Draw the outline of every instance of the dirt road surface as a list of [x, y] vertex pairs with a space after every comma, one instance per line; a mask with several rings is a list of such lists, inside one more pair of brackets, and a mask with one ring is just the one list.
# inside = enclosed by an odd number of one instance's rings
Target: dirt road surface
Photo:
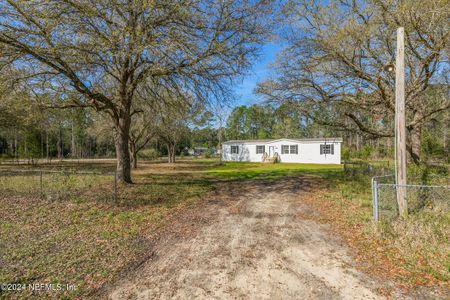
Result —
[[[313, 212], [302, 203], [302, 192], [309, 189], [314, 183], [314, 178], [302, 177], [294, 177], [273, 181], [263, 181], [247, 183], [237, 182], [228, 184], [218, 192], [217, 198], [204, 206], [201, 213], [211, 215], [211, 221], [199, 226], [195, 233], [185, 238], [170, 238], [155, 246], [153, 259], [149, 260], [117, 282], [108, 291], [108, 298], [113, 299], [367, 299], [383, 299], [375, 291], [377, 284], [353, 267], [351, 257], [337, 237], [333, 237], [329, 228], [303, 217]], [[223, 194], [227, 194], [227, 199], [222, 198]]]

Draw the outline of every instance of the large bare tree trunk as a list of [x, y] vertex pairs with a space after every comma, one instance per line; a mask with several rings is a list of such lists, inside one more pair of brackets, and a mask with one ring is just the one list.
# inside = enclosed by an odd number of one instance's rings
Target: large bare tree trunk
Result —
[[443, 140], [443, 144], [444, 152], [448, 154], [450, 151], [450, 144], [448, 141], [448, 135], [450, 128], [450, 113], [447, 109], [446, 115], [444, 119], [444, 129]]
[[176, 154], [175, 147], [175, 142], [172, 147], [172, 163], [175, 163]]
[[410, 157], [415, 164], [419, 164], [420, 162], [420, 149], [421, 135], [422, 131], [420, 127], [416, 128], [412, 129], [414, 130], [409, 131], [409, 144], [407, 148], [407, 149], [410, 155]]
[[356, 133], [356, 147], [357, 151], [360, 151], [362, 147], [361, 146], [361, 138], [360, 134]]
[[168, 151], [168, 163], [172, 163], [172, 148], [170, 144], [167, 145]]
[[131, 176], [131, 164], [129, 146], [129, 135], [131, 119], [129, 109], [121, 112], [120, 117], [113, 119], [115, 127], [114, 130], [114, 138], [116, 154], [117, 166], [117, 176], [118, 180], [124, 183], [132, 183]]
[[26, 137], [25, 136], [24, 143], [25, 141], [24, 146], [25, 159], [26, 157], [29, 161], [28, 152], [28, 146]]
[[75, 138], [74, 125], [72, 120], [71, 129], [71, 157], [73, 158], [77, 157], [76, 142]]
[[130, 140], [129, 145], [130, 149], [131, 161], [132, 167], [135, 169], [137, 169], [138, 164], [137, 163], [137, 151], [136, 147], [135, 142], [134, 142]]
[[41, 158], [45, 157], [44, 156], [44, 140], [43, 136], [44, 134], [41, 130], [40, 138], [41, 154]]
[[58, 133], [57, 146], [57, 153], [58, 159], [62, 159], [63, 155], [63, 138], [62, 129], [60, 125]]
[[46, 158], [48, 162], [49, 159], [49, 139], [48, 132], [47, 130], [45, 131], [46, 137]]
[[168, 155], [168, 162], [171, 163], [175, 163], [175, 143], [169, 143], [171, 142], [167, 143]]
[[18, 138], [17, 131], [18, 130], [14, 129], [14, 156], [18, 164], [19, 161], [18, 154]]
[[137, 160], [137, 154], [136, 152], [132, 152], [133, 168], [136, 169], [137, 169], [138, 165]]

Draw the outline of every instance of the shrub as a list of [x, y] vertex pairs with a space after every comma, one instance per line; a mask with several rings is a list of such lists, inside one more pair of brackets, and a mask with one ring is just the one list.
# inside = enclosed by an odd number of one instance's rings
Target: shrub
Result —
[[156, 149], [150, 148], [152, 149], [145, 149], [141, 150], [138, 154], [138, 158], [144, 160], [155, 160], [159, 158], [160, 154]]
[[0, 155], [0, 159], [9, 159], [14, 158], [14, 156], [8, 153], [3, 153], [1, 154]]
[[359, 153], [360, 158], [365, 159], [369, 158], [371, 155], [373, 151], [373, 149], [372, 147], [368, 145], [364, 145], [364, 146], [360, 151], [360, 155]]
[[341, 152], [341, 156], [343, 160], [350, 160], [350, 149], [347, 147], [343, 145], [342, 148]]
[[422, 136], [421, 143], [421, 152], [428, 157], [437, 157], [441, 158], [445, 156], [445, 150], [442, 144], [440, 144], [437, 138], [429, 133], [430, 132], [424, 132]]

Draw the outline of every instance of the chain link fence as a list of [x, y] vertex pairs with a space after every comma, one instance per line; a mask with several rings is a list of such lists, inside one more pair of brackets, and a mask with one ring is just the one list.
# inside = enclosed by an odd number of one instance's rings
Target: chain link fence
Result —
[[29, 170], [22, 170], [2, 169], [0, 172], [0, 195], [7, 196], [32, 196], [54, 201], [69, 199], [81, 200], [94, 197], [100, 201], [117, 203], [117, 177], [115, 172], [93, 172], [69, 170], [39, 170], [35, 169]]
[[[372, 178], [372, 193], [373, 215], [375, 221], [391, 221], [397, 218], [399, 214], [397, 200], [397, 192], [399, 188], [403, 188], [406, 192], [406, 197], [408, 208], [408, 213], [412, 214], [424, 211], [446, 212], [450, 210], [450, 178], [435, 177], [430, 180], [432, 184], [428, 185], [419, 184], [395, 185], [395, 176], [393, 175], [376, 176]], [[414, 182], [413, 178], [410, 182]]]

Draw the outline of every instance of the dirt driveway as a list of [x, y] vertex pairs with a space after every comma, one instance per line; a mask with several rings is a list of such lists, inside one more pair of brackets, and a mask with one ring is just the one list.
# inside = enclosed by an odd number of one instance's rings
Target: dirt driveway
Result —
[[[338, 238], [332, 236], [328, 227], [301, 217], [314, 212], [302, 203], [302, 192], [313, 184], [314, 178], [302, 177], [298, 176], [274, 181], [261, 181], [246, 183], [235, 182], [218, 189], [217, 199], [213, 199], [201, 208], [197, 208], [197, 213], [211, 214], [210, 221], [196, 227], [195, 233], [183, 238], [177, 237], [166, 239], [155, 246], [153, 258], [147, 261], [108, 290], [108, 297], [112, 299], [263, 299], [381, 299], [374, 291], [377, 286], [374, 282], [353, 268], [351, 258]], [[184, 223], [195, 222], [190, 219], [179, 220]]]

